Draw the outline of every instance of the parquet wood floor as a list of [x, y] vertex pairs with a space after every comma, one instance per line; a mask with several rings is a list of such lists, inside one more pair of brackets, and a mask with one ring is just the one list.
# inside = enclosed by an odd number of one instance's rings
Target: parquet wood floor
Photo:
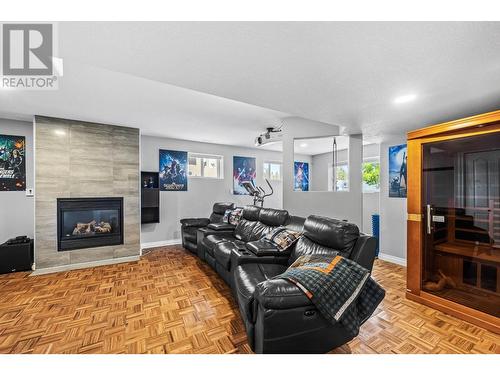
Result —
[[[229, 289], [210, 267], [179, 246], [172, 246], [152, 250], [143, 256], [140, 261], [32, 277], [25, 273], [0, 275], [0, 353], [250, 353], [242, 321]], [[386, 298], [369, 321], [363, 325], [359, 337], [332, 352], [336, 353], [500, 353], [500, 336], [404, 298], [406, 268], [377, 260], [373, 274], [374, 278], [381, 283], [387, 292]]]

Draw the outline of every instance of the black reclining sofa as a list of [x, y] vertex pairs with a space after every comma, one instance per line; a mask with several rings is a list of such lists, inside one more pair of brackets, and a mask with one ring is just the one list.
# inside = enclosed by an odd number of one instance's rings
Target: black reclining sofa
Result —
[[[244, 322], [250, 346], [257, 353], [325, 353], [355, 338], [340, 324], [333, 325], [322, 316], [311, 302], [297, 286], [283, 279], [272, 279], [283, 272], [300, 256], [308, 254], [328, 254], [337, 253], [354, 261], [371, 271], [375, 257], [376, 239], [361, 233], [356, 225], [342, 221], [313, 215], [306, 219], [289, 215], [287, 211], [249, 206], [244, 208], [242, 218], [236, 227], [225, 224], [208, 225], [198, 231], [198, 253], [230, 286], [237, 300], [242, 318]], [[273, 245], [261, 240], [262, 236], [279, 226], [285, 226], [293, 230], [303, 232], [303, 236], [290, 248], [283, 252], [278, 251]]]
[[[225, 227], [223, 231], [218, 232], [205, 235], [200, 244], [201, 253], [205, 253], [205, 259], [231, 287], [233, 284], [233, 280], [231, 266], [231, 255], [234, 249], [238, 254], [247, 252], [247, 244], [256, 242], [275, 228], [289, 224], [290, 217], [287, 211], [274, 209], [262, 208], [255, 206], [248, 206], [244, 208], [242, 218], [236, 227], [230, 228]], [[208, 226], [214, 230], [217, 226]], [[276, 250], [274, 255], [281, 255]]]
[[196, 254], [197, 252], [197, 235], [198, 229], [207, 227], [208, 225], [213, 224], [222, 223], [224, 214], [226, 210], [235, 208], [233, 203], [222, 202], [220, 203], [215, 203], [213, 206], [213, 211], [209, 218], [190, 218], [181, 220], [181, 230], [182, 246], [192, 252]]

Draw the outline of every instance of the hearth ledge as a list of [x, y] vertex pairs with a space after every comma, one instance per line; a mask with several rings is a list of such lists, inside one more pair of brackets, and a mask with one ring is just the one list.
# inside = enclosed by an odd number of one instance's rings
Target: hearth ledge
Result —
[[71, 264], [61, 266], [51, 267], [41, 269], [37, 269], [28, 276], [35, 276], [49, 274], [51, 273], [64, 272], [72, 270], [88, 268], [109, 265], [128, 262], [137, 261], [140, 259], [140, 256], [131, 256], [125, 257], [102, 260], [90, 262]]

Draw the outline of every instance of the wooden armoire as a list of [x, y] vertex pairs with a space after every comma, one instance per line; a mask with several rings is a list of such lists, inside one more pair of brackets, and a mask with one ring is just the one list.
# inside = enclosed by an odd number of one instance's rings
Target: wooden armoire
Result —
[[407, 298], [416, 301], [460, 318], [500, 334], [500, 110], [423, 128], [408, 133], [407, 185]]

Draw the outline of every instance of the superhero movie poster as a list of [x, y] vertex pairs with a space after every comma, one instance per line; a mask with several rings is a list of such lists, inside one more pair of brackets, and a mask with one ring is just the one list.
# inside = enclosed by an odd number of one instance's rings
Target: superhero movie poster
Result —
[[256, 173], [256, 159], [252, 157], [233, 156], [233, 195], [248, 195], [247, 190], [243, 187], [242, 183], [246, 181], [253, 182], [255, 185]]
[[302, 162], [294, 161], [294, 191], [309, 191], [309, 164], [306, 162]]
[[187, 177], [188, 173], [188, 153], [183, 151], [160, 150], [159, 155], [159, 172], [160, 190], [165, 191], [188, 191], [188, 181]]
[[389, 147], [389, 197], [403, 198], [407, 198], [407, 145], [405, 144]]
[[25, 137], [20, 136], [0, 135], [0, 191], [24, 191], [26, 187], [25, 142]]

